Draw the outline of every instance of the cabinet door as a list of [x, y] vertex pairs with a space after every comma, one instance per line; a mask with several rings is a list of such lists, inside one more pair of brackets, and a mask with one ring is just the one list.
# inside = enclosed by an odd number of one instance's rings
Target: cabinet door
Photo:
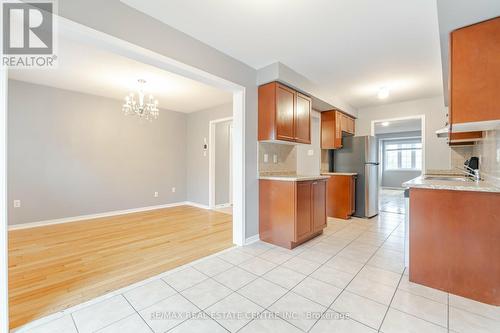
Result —
[[340, 112], [336, 112], [335, 121], [335, 130], [334, 147], [335, 149], [340, 148], [342, 148], [342, 115]]
[[354, 176], [351, 177], [350, 186], [350, 208], [349, 206], [350, 214], [348, 215], [353, 215], [355, 212], [355, 193], [356, 177]]
[[293, 141], [295, 140], [294, 126], [295, 110], [295, 91], [289, 88], [279, 84], [277, 84], [276, 89], [276, 139], [280, 140]]
[[354, 119], [349, 117], [346, 117], [346, 125], [347, 127], [345, 131], [350, 134], [354, 135], [355, 134], [355, 130]]
[[295, 122], [295, 141], [297, 142], [311, 144], [311, 112], [312, 102], [310, 98], [302, 94], [297, 93], [296, 103]]
[[499, 89], [500, 85], [500, 17], [492, 19], [453, 31], [450, 36], [450, 63], [450, 123], [452, 124], [500, 119], [499, 107], [500, 99]]
[[312, 183], [312, 202], [313, 212], [312, 216], [313, 224], [313, 230], [318, 231], [326, 227], [327, 222], [326, 209], [326, 181], [316, 181]]
[[311, 215], [312, 211], [311, 202], [311, 183], [313, 182], [307, 181], [296, 182], [297, 190], [296, 224], [295, 241], [299, 241], [305, 238], [311, 234], [312, 230]]

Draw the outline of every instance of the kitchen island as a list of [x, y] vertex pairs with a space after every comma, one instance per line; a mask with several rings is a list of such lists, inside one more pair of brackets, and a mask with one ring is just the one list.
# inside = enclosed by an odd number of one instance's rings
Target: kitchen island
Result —
[[482, 181], [476, 182], [460, 177], [421, 176], [402, 185], [410, 189], [409, 218], [409, 277], [410, 281], [492, 305], [500, 305], [500, 188], [493, 184]]

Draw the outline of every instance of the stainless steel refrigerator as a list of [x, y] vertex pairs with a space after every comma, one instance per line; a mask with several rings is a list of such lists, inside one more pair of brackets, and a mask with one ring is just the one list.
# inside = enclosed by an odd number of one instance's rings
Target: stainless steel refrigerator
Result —
[[333, 157], [330, 157], [330, 170], [336, 172], [357, 172], [356, 189], [355, 216], [360, 217], [372, 217], [378, 214], [378, 169], [379, 165], [378, 158], [378, 148], [377, 139], [373, 136], [355, 136], [351, 137], [343, 137], [342, 142], [343, 148], [332, 151]]

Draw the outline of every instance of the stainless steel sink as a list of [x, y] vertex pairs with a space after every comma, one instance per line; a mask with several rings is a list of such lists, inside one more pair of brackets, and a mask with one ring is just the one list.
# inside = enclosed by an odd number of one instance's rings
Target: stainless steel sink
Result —
[[453, 176], [424, 176], [424, 180], [429, 180], [448, 181], [464, 181], [462, 182], [473, 181], [470, 179], [465, 177]]

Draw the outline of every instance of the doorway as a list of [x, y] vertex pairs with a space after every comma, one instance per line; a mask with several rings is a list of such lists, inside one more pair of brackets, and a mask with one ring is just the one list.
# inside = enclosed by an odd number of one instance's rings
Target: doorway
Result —
[[380, 166], [379, 171], [379, 203], [380, 211], [399, 214], [405, 214], [404, 193], [403, 183], [421, 175], [425, 162], [425, 120], [424, 116], [415, 116], [413, 117], [397, 118], [378, 120], [372, 121], [372, 134], [376, 137], [378, 144]]
[[209, 131], [209, 195], [209, 205], [211, 209], [215, 209], [230, 213], [232, 210], [233, 199], [232, 186], [232, 161], [233, 121], [232, 116], [211, 121]]

